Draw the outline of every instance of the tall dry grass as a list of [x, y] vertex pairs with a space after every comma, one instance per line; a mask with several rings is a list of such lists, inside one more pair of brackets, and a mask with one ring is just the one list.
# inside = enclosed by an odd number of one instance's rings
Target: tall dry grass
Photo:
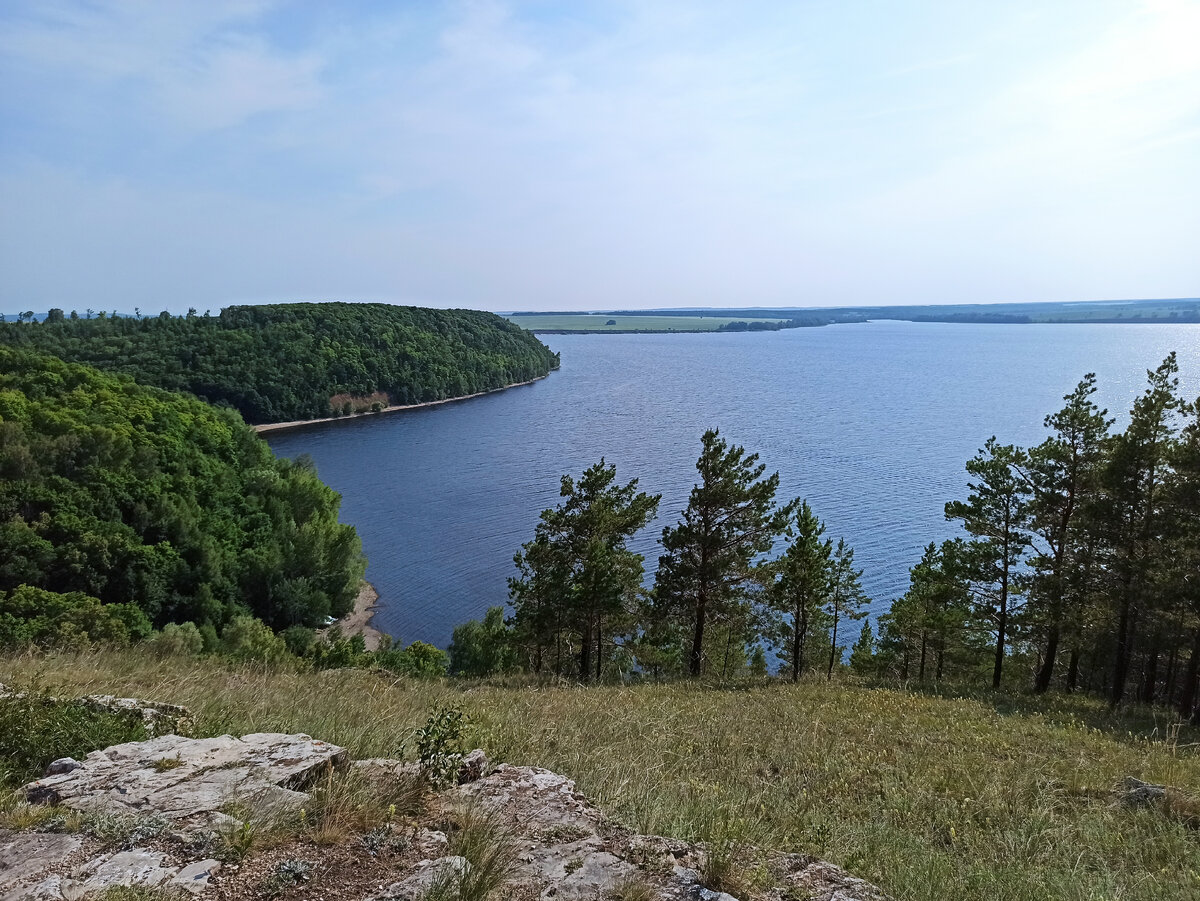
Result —
[[1126, 775], [1194, 791], [1200, 784], [1200, 758], [1195, 731], [1172, 729], [1167, 718], [1135, 710], [1110, 718], [1098, 702], [1078, 697], [950, 697], [844, 683], [772, 684], [726, 688], [689, 684], [606, 686], [590, 688], [416, 683], [359, 671], [302, 672], [235, 667], [218, 660], [148, 659], [129, 652], [0, 660], [0, 681], [40, 685], [63, 694], [118, 693], [181, 703], [193, 709], [203, 732], [302, 731], [348, 747], [358, 756], [393, 756], [435, 704], [459, 704], [473, 717], [476, 741], [498, 759], [543, 766], [568, 774], [604, 811], [638, 831], [820, 854], [910, 901], [946, 901], [965, 898], [1191, 901], [1200, 896], [1200, 831], [1153, 809], [1129, 809], [1115, 803], [1113, 789]]

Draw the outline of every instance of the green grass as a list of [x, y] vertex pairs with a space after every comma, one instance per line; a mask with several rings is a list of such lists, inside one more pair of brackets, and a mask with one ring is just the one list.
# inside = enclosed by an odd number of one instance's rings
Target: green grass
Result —
[[826, 857], [909, 901], [943, 901], [966, 898], [1192, 901], [1200, 890], [1200, 833], [1152, 808], [1130, 810], [1116, 803], [1113, 790], [1126, 775], [1186, 788], [1200, 787], [1200, 734], [1172, 727], [1169, 715], [1136, 709], [1110, 717], [1099, 702], [1079, 697], [952, 697], [836, 682], [723, 687], [681, 684], [577, 688], [410, 682], [352, 670], [311, 673], [238, 668], [213, 658], [159, 660], [129, 652], [0, 661], [0, 680], [20, 686], [37, 678], [60, 694], [118, 693], [191, 706], [202, 732], [302, 731], [348, 747], [358, 756], [393, 755], [436, 704], [458, 704], [471, 716], [479, 743], [498, 759], [547, 767], [569, 775], [604, 811], [637, 831], [806, 852]]
[[[541, 314], [512, 316], [506, 317], [528, 330], [541, 331], [622, 332], [636, 331], [645, 332], [671, 332], [716, 331], [721, 325], [740, 320], [735, 317], [681, 316], [637, 316], [581, 313], [577, 314]], [[759, 321], [761, 320], [742, 316], [741, 321]], [[606, 325], [610, 321], [614, 321], [615, 325]]]
[[0, 784], [18, 785], [41, 777], [51, 761], [64, 757], [82, 758], [90, 751], [128, 741], [145, 740], [147, 734], [139, 714], [102, 710], [80, 703], [60, 703], [32, 688], [24, 696], [0, 697]]

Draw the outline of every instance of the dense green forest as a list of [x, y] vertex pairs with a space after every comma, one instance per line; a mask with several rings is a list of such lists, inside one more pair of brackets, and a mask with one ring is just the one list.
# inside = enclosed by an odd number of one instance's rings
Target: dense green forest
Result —
[[[97, 640], [121, 636], [143, 638], [151, 625], [190, 621], [211, 635], [238, 616], [253, 615], [276, 627], [313, 623], [351, 609], [365, 565], [354, 528], [338, 523], [339, 496], [319, 481], [310, 465], [278, 459], [233, 410], [219, 410], [190, 397], [136, 384], [128, 376], [105, 373], [39, 353], [0, 346], [0, 641], [62, 641], [72, 634]], [[197, 326], [182, 320], [163, 320], [160, 335], [179, 324], [182, 334]], [[53, 327], [30, 326], [28, 330], [51, 334]]]
[[43, 322], [22, 314], [19, 322], [0, 323], [0, 344], [50, 352], [64, 359], [130, 375], [141, 384], [190, 393], [210, 403], [233, 407], [251, 424], [326, 417], [356, 411], [367, 398], [366, 405], [409, 404], [468, 395], [543, 376], [558, 366], [558, 357], [529, 333], [495, 314], [465, 310], [439, 310], [378, 304], [335, 303], [294, 304], [226, 307], [217, 317], [190, 312], [187, 316], [120, 317], [103, 313], [51, 311]]

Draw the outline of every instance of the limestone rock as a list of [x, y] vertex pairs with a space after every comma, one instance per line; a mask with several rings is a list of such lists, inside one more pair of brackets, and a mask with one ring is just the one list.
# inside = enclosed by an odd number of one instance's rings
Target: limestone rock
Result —
[[73, 835], [35, 833], [14, 833], [0, 829], [0, 898], [17, 900], [44, 897], [57, 897], [57, 878], [50, 872], [55, 866], [65, 861], [83, 847], [82, 838]]
[[[662, 837], [631, 834], [610, 822], [577, 791], [573, 780], [544, 769], [501, 765], [480, 780], [454, 788], [446, 796], [491, 811], [509, 826], [518, 843], [518, 881], [536, 887], [543, 899], [593, 899], [607, 896], [629, 878], [648, 883], [663, 901], [739, 901], [732, 895], [706, 888], [699, 877], [708, 849], [703, 844]], [[764, 895], [775, 900], [805, 896], [813, 901], [888, 901], [885, 895], [871, 884], [853, 877], [832, 864], [809, 856], [745, 849], [770, 870], [779, 884]]]
[[341, 766], [347, 759], [346, 750], [303, 735], [256, 733], [239, 739], [228, 735], [209, 739], [191, 739], [169, 734], [143, 742], [130, 742], [91, 753], [74, 767], [58, 767], [60, 771], [29, 784], [23, 789], [29, 801], [59, 804], [77, 809], [131, 815], [153, 815], [169, 821], [198, 826], [217, 824], [223, 806], [233, 803], [251, 808], [259, 818], [280, 817], [302, 808], [308, 796], [299, 791], [331, 767]]
[[801, 863], [784, 878], [785, 885], [800, 891], [791, 893], [817, 901], [887, 901], [885, 894], [870, 883], [852, 876], [840, 868], [826, 861], [806, 857], [802, 855], [789, 855], [788, 860]]
[[1167, 786], [1148, 783], [1133, 777], [1127, 777], [1122, 784], [1121, 795], [1121, 801], [1128, 806], [1148, 806], [1163, 801], [1167, 793]]
[[389, 886], [372, 901], [420, 901], [437, 881], [444, 879], [450, 879], [466, 870], [470, 865], [466, 858], [459, 856], [448, 856], [433, 860], [423, 860], [417, 864], [416, 870], [405, 879]]

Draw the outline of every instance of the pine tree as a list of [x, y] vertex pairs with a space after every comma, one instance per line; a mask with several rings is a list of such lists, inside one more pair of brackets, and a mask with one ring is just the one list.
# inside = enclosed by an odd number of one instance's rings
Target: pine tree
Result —
[[776, 631], [783, 646], [780, 656], [789, 666], [792, 681], [797, 682], [804, 668], [806, 643], [834, 590], [831, 561], [832, 545], [829, 539], [821, 539], [826, 529], [806, 501], [801, 501], [793, 523], [788, 527], [789, 543], [783, 554], [772, 566], [777, 574], [767, 593], [767, 603], [777, 623]]
[[1116, 601], [1117, 631], [1109, 699], [1114, 708], [1124, 697], [1137, 633], [1145, 618], [1154, 608], [1154, 571], [1161, 554], [1167, 496], [1168, 464], [1177, 427], [1176, 414], [1181, 402], [1175, 395], [1178, 385], [1176, 356], [1172, 352], [1157, 369], [1148, 373], [1149, 387], [1134, 403], [1128, 428], [1113, 440], [1109, 460], [1102, 474], [1103, 497], [1099, 526], [1105, 533], [1107, 549], [1106, 569], [1114, 581], [1110, 589]]
[[1028, 608], [1030, 618], [1044, 634], [1045, 650], [1035, 683], [1035, 692], [1046, 692], [1052, 679], [1065, 623], [1078, 615], [1086, 588], [1087, 539], [1081, 514], [1095, 500], [1111, 418], [1091, 400], [1096, 391], [1095, 374], [1088, 373], [1071, 394], [1065, 396], [1066, 407], [1044, 420], [1052, 435], [1028, 452], [1025, 464], [1020, 469], [1031, 494], [1029, 505], [1029, 527], [1033, 537], [1033, 553], [1030, 561], [1033, 572]]
[[839, 626], [842, 619], [857, 620], [867, 615], [862, 609], [869, 601], [861, 585], [862, 570], [854, 569], [854, 551], [840, 537], [831, 562], [830, 573], [830, 594], [823, 609], [830, 624], [830, 648], [826, 680], [831, 680], [836, 659], [845, 649], [838, 647]]
[[[1181, 659], [1176, 662], [1177, 670], [1182, 673], [1178, 705], [1180, 716], [1194, 723], [1200, 723], [1200, 399], [1181, 408], [1186, 420], [1172, 453], [1173, 475], [1169, 488], [1168, 507], [1168, 544], [1165, 558], [1169, 565], [1163, 581], [1167, 594], [1176, 599], [1181, 625], [1187, 623], [1191, 633], [1187, 648], [1188, 660], [1185, 665]], [[1166, 681], [1169, 687], [1177, 680], [1173, 673]], [[1176, 633], [1181, 640], [1186, 633], [1183, 628]]]
[[851, 650], [849, 665], [853, 672], [860, 675], [867, 675], [875, 672], [875, 641], [870, 622], [863, 622], [859, 637], [856, 641]]
[[785, 529], [793, 507], [777, 508], [774, 502], [779, 480], [778, 472], [764, 478], [765, 465], [759, 463], [757, 454], [747, 454], [741, 446], [731, 446], [714, 430], [707, 431], [702, 438], [702, 452], [696, 465], [700, 478], [677, 525], [663, 529], [663, 548], [655, 583], [655, 597], [661, 616], [677, 623], [690, 634], [689, 673], [694, 677], [701, 675], [704, 665], [706, 627], [714, 620], [745, 620], [750, 592], [763, 578], [755, 559], [770, 550], [775, 538]]
[[[661, 496], [637, 492], [637, 478], [623, 486], [616, 484], [616, 468], [601, 460], [575, 481], [569, 476], [562, 476], [560, 495], [565, 500], [558, 507], [543, 511], [533, 540], [514, 558], [522, 577], [510, 581], [510, 591], [516, 612], [514, 623], [518, 631], [536, 635], [539, 649], [552, 629], [560, 649], [564, 638], [578, 647], [578, 675], [583, 681], [602, 676], [606, 637], [609, 643], [631, 631], [633, 606], [643, 576], [643, 558], [626, 547], [627, 540], [644, 527], [656, 512]], [[556, 665], [561, 673], [561, 654]]]
[[975, 537], [967, 546], [970, 578], [976, 597], [976, 608], [987, 628], [995, 634], [993, 689], [999, 689], [1012, 617], [1017, 607], [1016, 578], [1028, 541], [1024, 529], [1028, 517], [1027, 502], [1028, 488], [1016, 469], [1025, 463], [1024, 452], [1012, 445], [1000, 445], [994, 435], [977, 456], [965, 465], [972, 479], [968, 500], [947, 503], [945, 510], [946, 519], [960, 519], [966, 530]]

